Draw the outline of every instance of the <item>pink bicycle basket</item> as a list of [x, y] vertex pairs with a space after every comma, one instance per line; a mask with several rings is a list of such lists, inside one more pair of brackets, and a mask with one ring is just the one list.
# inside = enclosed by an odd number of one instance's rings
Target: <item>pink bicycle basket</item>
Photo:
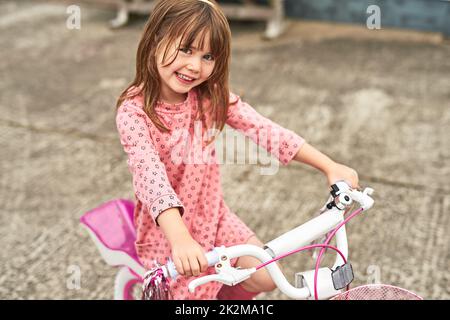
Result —
[[353, 288], [348, 291], [338, 294], [329, 300], [424, 300], [420, 296], [405, 289], [389, 285], [381, 284], [372, 284], [368, 285], [365, 285]]

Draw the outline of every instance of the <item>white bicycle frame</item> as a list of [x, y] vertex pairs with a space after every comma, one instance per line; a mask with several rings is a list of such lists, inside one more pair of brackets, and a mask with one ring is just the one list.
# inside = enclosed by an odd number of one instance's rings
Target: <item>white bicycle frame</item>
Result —
[[[350, 188], [343, 182], [338, 182], [339, 190], [335, 198], [337, 205], [309, 221], [267, 243], [263, 248], [253, 245], [246, 244], [229, 247], [219, 247], [206, 254], [209, 265], [215, 265], [217, 274], [208, 275], [195, 279], [189, 283], [189, 290], [193, 293], [196, 287], [211, 281], [218, 281], [228, 285], [235, 285], [249, 278], [252, 273], [256, 272], [256, 268], [242, 269], [231, 267], [229, 260], [243, 256], [252, 256], [264, 263], [274, 258], [309, 244], [315, 240], [320, 238], [333, 230], [344, 221], [345, 210], [354, 201], [358, 202], [364, 211], [372, 207], [374, 202], [370, 195], [374, 190], [367, 188], [362, 192]], [[290, 284], [276, 263], [271, 263], [265, 267], [278, 288], [289, 297], [295, 299], [303, 299], [314, 298], [314, 270], [298, 274], [302, 278], [302, 282], [295, 287]], [[321, 268], [318, 275], [317, 288], [319, 299], [327, 299], [341, 292], [341, 290], [336, 290], [333, 285], [330, 268]], [[345, 224], [336, 233], [336, 246], [346, 259], [348, 258], [348, 245]], [[169, 262], [163, 269], [166, 275], [174, 279], [178, 274], [173, 263]], [[338, 253], [332, 270], [345, 263]]]

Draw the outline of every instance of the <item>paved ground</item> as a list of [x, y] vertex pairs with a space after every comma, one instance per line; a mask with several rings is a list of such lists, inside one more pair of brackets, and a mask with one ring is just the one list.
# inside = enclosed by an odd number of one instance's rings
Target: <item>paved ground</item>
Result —
[[[450, 299], [449, 246], [450, 178], [450, 45], [437, 35], [395, 30], [370, 31], [360, 27], [296, 21], [283, 37], [271, 43], [260, 40], [263, 24], [233, 24], [232, 87], [261, 113], [304, 136], [308, 141], [337, 160], [352, 166], [360, 172], [361, 184], [375, 188], [375, 208], [348, 226], [351, 257], [356, 274], [355, 284], [379, 281], [411, 289], [429, 299]], [[114, 125], [114, 103], [118, 94], [132, 78], [135, 51], [144, 20], [136, 19], [127, 27], [114, 32], [105, 26], [115, 13], [83, 6], [81, 31], [66, 29], [66, 6], [27, 1], [0, 1], [0, 103], [1, 193], [0, 240], [0, 299], [111, 299], [115, 271], [103, 262], [78, 220], [84, 212], [112, 198], [132, 198], [130, 177]], [[326, 180], [321, 174], [298, 163], [281, 168], [276, 175], [262, 176], [255, 165], [223, 165], [222, 170], [224, 191], [228, 205], [266, 241], [309, 219], [326, 198]], [[286, 259], [283, 264], [291, 280], [294, 272], [313, 268], [312, 260], [305, 254]], [[81, 271], [81, 289], [73, 290], [68, 284], [74, 266]], [[285, 299], [280, 293], [274, 292], [260, 298]]]

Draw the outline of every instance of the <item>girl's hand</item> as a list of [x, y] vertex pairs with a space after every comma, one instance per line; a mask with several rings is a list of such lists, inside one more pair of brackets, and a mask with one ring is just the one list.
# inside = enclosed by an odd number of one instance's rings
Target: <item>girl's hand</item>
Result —
[[201, 273], [205, 272], [208, 267], [208, 263], [203, 249], [198, 242], [197, 242], [189, 235], [181, 235], [171, 242], [172, 252], [172, 258], [175, 265], [177, 271], [180, 275], [191, 276], [197, 276]]
[[172, 252], [172, 259], [175, 265], [177, 271], [180, 275], [191, 276], [196, 276], [207, 270], [208, 264], [203, 249], [191, 236], [182, 219], [178, 208], [169, 208], [161, 213], [157, 218], [156, 221], [160, 226], [171, 246]]
[[353, 189], [362, 189], [359, 185], [359, 180], [357, 172], [353, 169], [344, 165], [337, 163], [335, 163], [329, 167], [326, 173], [327, 178], [330, 186], [338, 181], [342, 181], [343, 180], [350, 185]]

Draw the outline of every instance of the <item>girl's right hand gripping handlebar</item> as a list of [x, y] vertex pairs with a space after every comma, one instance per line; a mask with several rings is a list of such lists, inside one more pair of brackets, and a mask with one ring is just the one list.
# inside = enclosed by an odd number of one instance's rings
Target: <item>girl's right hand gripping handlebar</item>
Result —
[[[176, 269], [175, 265], [172, 260], [168, 260], [170, 261], [164, 266], [163, 267], [163, 271], [165, 276], [174, 279], [179, 275]], [[208, 266], [212, 266], [216, 264], [219, 260], [219, 255], [218, 248], [214, 248], [214, 249], [206, 253], [205, 254], [208, 264]]]
[[[215, 281], [223, 283], [227, 285], [234, 285], [249, 278], [251, 274], [255, 272], [257, 268], [241, 269], [239, 267], [235, 268], [231, 266], [229, 252], [230, 248], [226, 248], [224, 245], [220, 247], [216, 247], [212, 250], [206, 253], [205, 254], [208, 264], [208, 266], [215, 266], [217, 274], [213, 274], [199, 277], [191, 282], [189, 286], [190, 291], [193, 292], [195, 287], [211, 281]], [[167, 264], [161, 267], [165, 277], [169, 277], [173, 279], [179, 276], [173, 261], [169, 260]], [[250, 245], [238, 245], [233, 248], [239, 249], [239, 247], [247, 246], [254, 247]], [[240, 256], [237, 251], [235, 256]], [[257, 248], [262, 251], [262, 248]]]

